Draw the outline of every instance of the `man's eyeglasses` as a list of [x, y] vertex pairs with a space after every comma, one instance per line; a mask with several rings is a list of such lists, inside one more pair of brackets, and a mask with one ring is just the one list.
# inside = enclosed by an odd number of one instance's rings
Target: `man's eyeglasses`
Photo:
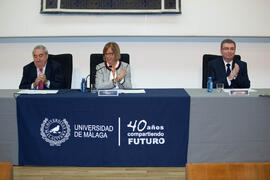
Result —
[[233, 47], [231, 48], [225, 47], [221, 49], [227, 51], [229, 50], [234, 51], [236, 49]]

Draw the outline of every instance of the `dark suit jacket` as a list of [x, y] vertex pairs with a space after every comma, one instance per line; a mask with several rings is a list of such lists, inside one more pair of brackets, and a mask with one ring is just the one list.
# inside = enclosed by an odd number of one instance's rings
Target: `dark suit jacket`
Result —
[[[48, 60], [47, 63], [45, 73], [46, 77], [50, 82], [50, 89], [60, 89], [64, 88], [64, 82], [65, 84], [63, 72], [60, 64], [51, 60]], [[31, 85], [35, 80], [37, 77], [37, 70], [35, 64], [34, 66], [34, 62], [32, 62], [23, 67], [23, 76], [21, 82], [19, 86], [20, 89], [31, 89]], [[48, 87], [44, 86], [44, 90], [45, 89]]]
[[208, 67], [208, 77], [212, 77], [214, 88], [217, 82], [218, 83], [223, 83], [225, 88], [249, 88], [250, 86], [250, 81], [248, 77], [247, 68], [247, 63], [240, 60], [233, 60], [232, 66], [232, 70], [233, 69], [236, 62], [238, 64], [240, 69], [236, 79], [232, 80], [231, 82], [231, 86], [229, 86], [226, 77], [225, 65], [222, 57], [221, 57], [209, 62]]

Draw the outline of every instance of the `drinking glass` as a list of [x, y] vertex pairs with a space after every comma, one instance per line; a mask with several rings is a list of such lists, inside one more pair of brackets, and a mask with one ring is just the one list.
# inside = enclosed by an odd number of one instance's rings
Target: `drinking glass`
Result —
[[91, 91], [91, 93], [97, 93], [97, 90], [94, 84], [92, 84], [90, 85]]
[[217, 82], [216, 87], [217, 92], [221, 93], [222, 92], [224, 88], [224, 84], [222, 83], [218, 83]]

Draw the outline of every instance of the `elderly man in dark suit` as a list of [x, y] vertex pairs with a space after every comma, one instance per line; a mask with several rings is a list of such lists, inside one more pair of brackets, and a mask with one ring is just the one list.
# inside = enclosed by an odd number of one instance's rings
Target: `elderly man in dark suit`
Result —
[[212, 77], [214, 88], [216, 85], [216, 83], [223, 83], [225, 88], [249, 88], [250, 86], [250, 81], [248, 77], [247, 68], [247, 63], [243, 61], [239, 60], [233, 60], [235, 53], [236, 49], [236, 45], [234, 41], [230, 39], [226, 39], [222, 41], [220, 50], [222, 57], [216, 59], [210, 62], [209, 61], [208, 67], [209, 71], [208, 72], [208, 77]]
[[64, 77], [61, 65], [51, 60], [48, 60], [48, 51], [46, 47], [42, 45], [39, 45], [34, 48], [32, 53], [33, 57], [33, 62], [30, 63], [23, 67], [23, 76], [21, 82], [19, 86], [20, 89], [59, 89], [64, 88]]

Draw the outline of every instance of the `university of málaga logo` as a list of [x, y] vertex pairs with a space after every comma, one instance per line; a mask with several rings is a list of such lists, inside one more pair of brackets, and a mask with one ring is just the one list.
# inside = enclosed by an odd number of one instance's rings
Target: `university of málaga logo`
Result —
[[40, 133], [43, 139], [51, 145], [49, 146], [61, 146], [61, 144], [68, 140], [70, 135], [70, 126], [66, 120], [67, 119], [51, 119], [45, 118], [41, 124]]

